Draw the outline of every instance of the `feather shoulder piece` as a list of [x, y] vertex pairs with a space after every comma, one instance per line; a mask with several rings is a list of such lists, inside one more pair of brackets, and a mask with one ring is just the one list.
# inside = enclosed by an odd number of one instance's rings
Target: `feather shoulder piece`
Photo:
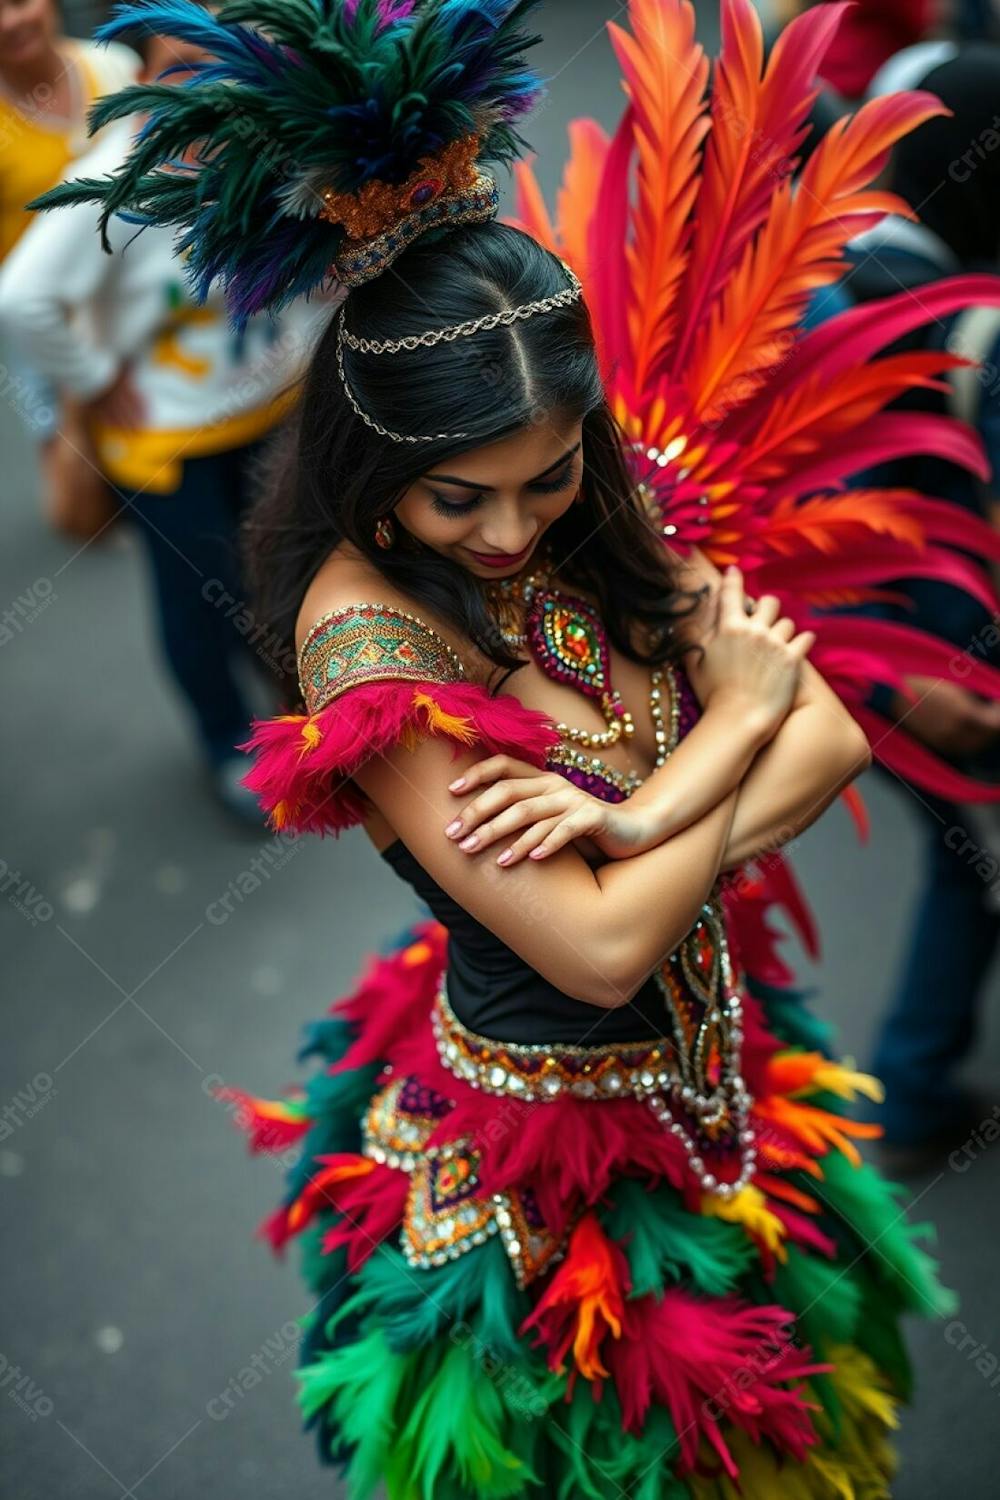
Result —
[[410, 748], [430, 734], [450, 740], [456, 751], [478, 745], [483, 755], [508, 754], [543, 767], [546, 751], [560, 741], [554, 725], [545, 715], [525, 708], [510, 693], [491, 696], [485, 687], [468, 680], [462, 662], [436, 632], [415, 617], [390, 606], [363, 603], [345, 606], [321, 617], [310, 630], [299, 653], [299, 675], [305, 712], [255, 722], [252, 739], [242, 748], [255, 754], [253, 767], [244, 779], [276, 829], [294, 832], [339, 832], [362, 821], [367, 805], [363, 794], [351, 778], [368, 760], [401, 744]]

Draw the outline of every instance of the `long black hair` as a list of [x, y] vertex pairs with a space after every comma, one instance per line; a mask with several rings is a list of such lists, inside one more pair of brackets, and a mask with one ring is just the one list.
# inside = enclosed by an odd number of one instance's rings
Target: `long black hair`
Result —
[[[506, 646], [488, 611], [482, 582], [456, 563], [408, 537], [387, 551], [373, 539], [377, 520], [390, 514], [406, 489], [441, 460], [559, 416], [582, 419], [583, 495], [547, 532], [556, 571], [592, 592], [613, 644], [632, 659], [653, 664], [676, 658], [682, 649], [673, 624], [696, 606], [699, 595], [678, 589], [670, 559], [626, 469], [621, 432], [605, 400], [588, 310], [580, 300], [496, 328], [391, 354], [368, 354], [344, 347], [344, 366], [352, 392], [366, 414], [395, 432], [418, 434], [463, 432], [463, 438], [406, 443], [380, 435], [353, 411], [336, 368], [336, 316], [315, 349], [290, 431], [269, 464], [270, 477], [245, 529], [245, 557], [256, 608], [284, 649], [276, 655], [286, 665], [294, 660], [294, 630], [300, 603], [313, 576], [339, 541], [346, 539], [418, 607], [424, 605], [502, 668], [515, 668], [521, 660]], [[402, 338], [550, 297], [570, 285], [562, 262], [528, 235], [492, 221], [449, 232], [445, 241], [419, 241], [378, 278], [349, 292], [344, 310], [346, 331], [373, 340]], [[294, 689], [291, 671], [282, 686]]]

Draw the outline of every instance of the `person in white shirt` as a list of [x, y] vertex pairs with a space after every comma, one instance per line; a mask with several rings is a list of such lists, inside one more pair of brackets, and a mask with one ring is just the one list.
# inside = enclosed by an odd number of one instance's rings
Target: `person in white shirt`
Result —
[[[188, 705], [215, 789], [230, 808], [257, 820], [252, 800], [239, 783], [246, 766], [235, 747], [248, 737], [251, 716], [238, 658], [249, 657], [271, 671], [265, 629], [251, 615], [240, 580], [237, 535], [248, 500], [253, 466], [264, 440], [290, 409], [312, 340], [328, 314], [322, 306], [294, 306], [282, 316], [254, 318], [241, 333], [231, 328], [220, 296], [198, 305], [188, 292], [171, 231], [114, 220], [109, 227], [112, 255], [101, 250], [96, 206], [77, 204], [35, 218], [0, 271], [0, 325], [35, 367], [83, 406], [98, 463], [142, 537], [152, 570], [161, 640], [172, 676]], [[93, 150], [74, 164], [73, 176], [102, 177], [121, 164], [140, 122], [134, 118], [106, 126]], [[189, 45], [153, 36], [142, 44], [146, 80], [202, 55]], [[179, 71], [161, 81], [174, 83], [186, 75]]]

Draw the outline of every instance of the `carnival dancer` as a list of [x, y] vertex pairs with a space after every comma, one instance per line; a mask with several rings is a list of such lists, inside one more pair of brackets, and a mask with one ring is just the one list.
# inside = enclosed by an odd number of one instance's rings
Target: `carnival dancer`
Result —
[[[300, 1374], [303, 1413], [358, 1498], [385, 1484], [393, 1500], [531, 1496], [866, 1498], [888, 1494], [892, 1427], [911, 1378], [898, 1320], [953, 1305], [894, 1190], [861, 1160], [848, 1102], [878, 1084], [830, 1058], [826, 1029], [803, 1009], [765, 921], [768, 900], [781, 899], [811, 943], [810, 919], [776, 847], [806, 825], [868, 764], [866, 680], [945, 668], [947, 648], [904, 627], [831, 615], [830, 595], [864, 595], [906, 561], [984, 594], [994, 534], [974, 524], [955, 549], [950, 511], [916, 495], [838, 492], [844, 469], [915, 443], [982, 462], [974, 441], [951, 419], [919, 428], [881, 417], [884, 402], [950, 360], [872, 358], [903, 327], [969, 300], [1000, 300], [995, 278], [960, 278], [933, 288], [930, 309], [894, 298], [797, 335], [809, 292], [838, 276], [844, 239], [899, 202], [867, 189], [892, 141], [939, 107], [922, 93], [878, 101], [829, 131], [792, 191], [775, 164], [792, 160], [840, 5], [795, 20], [762, 68], [761, 25], [746, 0], [724, 0], [722, 56], [712, 78], [683, 0], [631, 0], [631, 32], [612, 27], [629, 103], [615, 138], [579, 122], [555, 225], [522, 166], [518, 226], [498, 224], [493, 164], [512, 161], [539, 84], [525, 63], [527, 0], [233, 0], [213, 21], [183, 3], [126, 6], [104, 34], [139, 22], [203, 44], [217, 58], [181, 90], [132, 90], [99, 115], [145, 108], [151, 121], [123, 170], [43, 200], [99, 199], [105, 214], [179, 224], [197, 282], [223, 281], [238, 318], [334, 280], [348, 290], [309, 367], [290, 465], [254, 518], [250, 547], [263, 612], [298, 650], [289, 713], [257, 725], [250, 782], [278, 828], [337, 832], [358, 825], [434, 914], [311, 1031], [304, 1051], [321, 1064], [302, 1090], [275, 1102], [236, 1095], [256, 1149], [302, 1148], [285, 1200], [266, 1227], [276, 1248], [301, 1235], [314, 1299]], [[954, 775], [900, 730], [880, 750], [931, 782]], [[258, 171], [243, 141], [249, 123], [287, 143], [291, 171]], [[197, 141], [201, 152], [188, 182], [159, 169]], [[999, 674], [974, 662], [969, 684], [996, 698]]]

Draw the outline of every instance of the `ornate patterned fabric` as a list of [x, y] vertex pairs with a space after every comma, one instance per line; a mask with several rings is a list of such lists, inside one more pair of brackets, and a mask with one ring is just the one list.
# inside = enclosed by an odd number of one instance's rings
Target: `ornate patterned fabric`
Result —
[[385, 604], [359, 603], [346, 606], [323, 615], [310, 630], [299, 653], [299, 680], [303, 698], [310, 713], [316, 713], [348, 689], [367, 683], [391, 680], [446, 683], [463, 680], [466, 675], [461, 660], [436, 632], [414, 615]]

